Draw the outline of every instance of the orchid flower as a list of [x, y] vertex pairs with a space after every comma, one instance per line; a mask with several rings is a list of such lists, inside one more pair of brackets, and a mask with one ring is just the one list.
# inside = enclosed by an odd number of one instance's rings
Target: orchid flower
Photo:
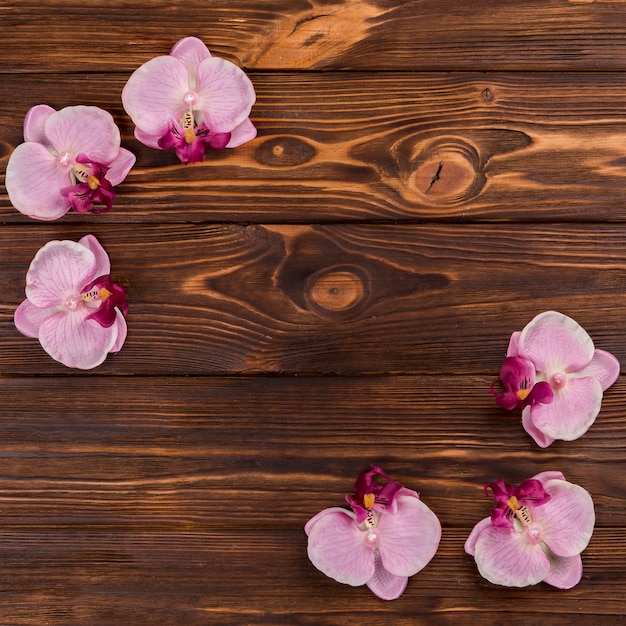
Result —
[[561, 589], [573, 588], [582, 578], [582, 560], [580, 554], [587, 546], [592, 535], [595, 521], [594, 505], [589, 493], [581, 487], [566, 481], [562, 473], [550, 471], [541, 473], [516, 487], [501, 480], [486, 485], [485, 492], [489, 489], [493, 492], [496, 504], [491, 516], [480, 521], [473, 529], [465, 544], [465, 551], [474, 557], [480, 574], [491, 583], [505, 586], [520, 587], [537, 584], [542, 581]]
[[616, 358], [608, 352], [595, 348], [592, 340], [585, 330], [573, 319], [556, 311], [548, 311], [538, 315], [520, 332], [514, 332], [511, 337], [506, 357], [500, 372], [500, 380], [505, 392], [495, 393], [493, 384], [491, 390], [498, 404], [506, 409], [522, 408], [522, 425], [540, 447], [547, 447], [558, 439], [570, 441], [581, 437], [594, 422], [600, 410], [603, 392], [615, 382], [620, 372], [620, 365]]
[[120, 146], [120, 132], [109, 112], [93, 106], [70, 106], [57, 111], [47, 105], [36, 105], [29, 110], [24, 121], [24, 135], [25, 143], [18, 145], [9, 158], [6, 171], [6, 188], [11, 202], [20, 212], [35, 219], [50, 221], [62, 217], [70, 208], [79, 213], [90, 211], [96, 214], [108, 211], [112, 208], [112, 201], [115, 196], [113, 187], [123, 181], [135, 162], [135, 155]]
[[[404, 487], [400, 483], [391, 481], [385, 472], [375, 465], [370, 471], [360, 475], [355, 482], [355, 494], [345, 496], [353, 511], [338, 507], [324, 509], [307, 522], [304, 529], [308, 537], [308, 556], [315, 567], [338, 582], [354, 586], [366, 584], [373, 593], [385, 601], [398, 598], [405, 590], [409, 577], [420, 571], [435, 555], [441, 536], [441, 528], [438, 518], [427, 506], [420, 501], [417, 493]], [[381, 477], [390, 482], [380, 485], [374, 482], [374, 477]]]
[[183, 164], [203, 161], [206, 148], [218, 149], [236, 147], [256, 137], [256, 129], [248, 117], [256, 97], [253, 85], [245, 73], [232, 62], [212, 56], [204, 43], [195, 37], [187, 37], [177, 42], [168, 55], [158, 56], [143, 64], [131, 75], [122, 92], [123, 106], [136, 126], [135, 137], [144, 144], [157, 149], [175, 149], [178, 157]]
[[124, 316], [127, 312], [127, 305], [123, 288], [113, 283], [110, 277], [110, 261], [104, 249], [93, 235], [87, 235], [78, 242], [70, 241], [51, 241], [38, 251], [31, 264], [26, 277], [26, 298], [15, 311], [14, 319], [17, 329], [27, 337], [38, 338], [45, 351], [54, 359], [69, 367], [91, 369], [102, 363], [109, 352], [118, 352], [126, 339], [127, 329]]

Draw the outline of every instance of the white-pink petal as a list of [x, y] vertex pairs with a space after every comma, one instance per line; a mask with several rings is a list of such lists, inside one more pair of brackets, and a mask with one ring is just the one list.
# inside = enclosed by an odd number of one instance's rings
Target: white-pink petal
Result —
[[388, 601], [397, 599], [403, 593], [407, 586], [408, 580], [408, 576], [397, 576], [387, 571], [384, 567], [381, 558], [379, 551], [375, 551], [375, 570], [374, 574], [366, 584], [373, 593], [380, 598]]
[[246, 120], [256, 99], [254, 88], [248, 76], [236, 65], [224, 59], [211, 57], [204, 60], [198, 67], [196, 91], [198, 98], [198, 103], [194, 108], [201, 110], [204, 114], [204, 122], [215, 132], [230, 132]]
[[115, 340], [114, 344], [110, 348], [109, 352], [114, 353], [118, 352], [122, 347], [124, 343], [127, 336], [127, 323], [125, 318], [123, 314], [118, 310], [116, 312], [116, 319], [114, 324], [112, 328], [115, 333]]
[[113, 186], [120, 184], [125, 178], [135, 163], [136, 159], [135, 154], [124, 148], [120, 148], [119, 152], [116, 158], [111, 162], [110, 167], [106, 174], [106, 177]]
[[549, 560], [542, 550], [539, 544], [528, 543], [524, 533], [519, 533], [509, 529], [496, 527], [489, 525], [482, 529], [475, 543], [474, 550], [474, 557], [480, 574], [491, 583], [511, 587], [522, 587], [539, 583], [547, 576], [550, 566]]
[[617, 379], [620, 373], [620, 364], [616, 357], [610, 353], [596, 348], [592, 360], [587, 367], [575, 374], [582, 377], [589, 376], [596, 378], [600, 383], [603, 391], [607, 390]]
[[212, 56], [205, 44], [199, 39], [195, 37], [187, 37], [178, 41], [171, 49], [170, 55], [180, 60], [184, 65], [188, 73], [189, 90], [195, 89], [197, 68], [203, 60]]
[[26, 278], [26, 297], [36, 306], [42, 308], [63, 304], [66, 299], [80, 295], [78, 291], [94, 278], [95, 260], [93, 252], [79, 242], [67, 241], [51, 241], [38, 251], [29, 268]]
[[257, 130], [249, 118], [248, 118], [231, 131], [231, 138], [225, 148], [235, 148], [255, 138], [257, 134]]
[[24, 131], [24, 138], [25, 142], [32, 142], [39, 143], [45, 146], [49, 146], [49, 142], [45, 134], [45, 125], [48, 118], [57, 111], [49, 105], [42, 104], [31, 107], [25, 117], [23, 125]]
[[59, 154], [68, 153], [72, 160], [79, 154], [84, 153], [92, 160], [104, 164], [109, 164], [118, 154], [120, 146], [120, 133], [110, 113], [98, 107], [81, 105], [64, 108], [51, 115], [46, 121], [45, 132], [47, 138]]
[[308, 537], [308, 555], [313, 565], [328, 576], [339, 582], [355, 586], [361, 586], [371, 579], [375, 572], [374, 553], [373, 549], [367, 546], [365, 542], [366, 533], [358, 528], [354, 519], [354, 514], [337, 506], [322, 511], [309, 521], [305, 527]]
[[570, 589], [576, 585], [582, 579], [582, 560], [580, 555], [576, 555], [571, 557], [558, 557], [550, 554], [550, 570], [544, 581], [545, 582], [560, 589]]
[[555, 555], [565, 557], [570, 557], [580, 553], [586, 548], [592, 535], [595, 522], [595, 515], [593, 502], [589, 493], [578, 485], [563, 480], [553, 479], [545, 482], [544, 487], [551, 497], [549, 501], [544, 504], [533, 509], [533, 520], [541, 529], [543, 540]]
[[594, 353], [594, 345], [588, 333], [573, 319], [556, 311], [547, 311], [538, 315], [522, 330], [519, 340], [519, 355], [527, 358], [533, 362], [537, 371], [545, 373], [547, 377], [555, 373], [575, 372], [585, 367], [590, 363]]
[[465, 551], [469, 554], [473, 556], [475, 553], [475, 549], [476, 543], [480, 535], [484, 529], [492, 525], [491, 519], [492, 518], [488, 517], [483, 519], [474, 526], [467, 539], [464, 546]]
[[423, 569], [436, 553], [441, 537], [441, 527], [437, 516], [422, 502], [417, 497], [400, 494], [396, 496], [397, 510], [395, 514], [381, 514], [376, 532], [380, 539], [379, 547], [383, 566], [388, 571], [397, 576], [411, 576]]
[[508, 357], [514, 356], [518, 356], [519, 350], [519, 339], [521, 335], [521, 331], [516, 331], [512, 333], [506, 355]]
[[183, 113], [189, 108], [184, 100], [184, 96], [189, 90], [187, 69], [179, 59], [171, 56], [159, 56], [143, 64], [130, 77], [122, 91], [122, 100], [124, 108], [136, 126], [149, 135], [163, 136], [167, 132], [171, 120], [178, 122]]
[[61, 312], [50, 316], [42, 321], [39, 332], [39, 340], [45, 351], [53, 358], [68, 367], [83, 369], [91, 369], [101, 364], [105, 359], [115, 342], [117, 331], [110, 328], [105, 328], [94, 320], [84, 320], [89, 311], [86, 306], [75, 312]]
[[57, 312], [58, 308], [53, 307], [43, 308], [39, 308], [35, 306], [27, 299], [18, 306], [14, 314], [14, 322], [18, 331], [24, 335], [31, 338], [38, 338], [41, 322], [49, 315]]
[[532, 420], [531, 413], [534, 407], [525, 407], [522, 412], [522, 424], [527, 433], [531, 436], [537, 445], [542, 448], [545, 448], [551, 445], [555, 440], [554, 438], [547, 435], [538, 428], [535, 425]]
[[78, 243], [91, 251], [94, 256], [93, 278], [110, 274], [110, 261], [107, 253], [95, 236], [88, 234], [81, 238]]
[[576, 439], [583, 435], [594, 422], [601, 408], [602, 394], [601, 386], [597, 379], [589, 377], [581, 378], [569, 376], [564, 388], [556, 390], [552, 402], [548, 404], [538, 404], [531, 407], [530, 418], [534, 427], [551, 438], [569, 441]]
[[55, 157], [42, 144], [27, 142], [17, 146], [11, 155], [7, 164], [5, 184], [10, 201], [17, 210], [24, 214], [37, 219], [55, 219], [65, 214], [70, 206], [66, 198], [62, 195], [61, 190], [71, 184], [69, 173], [69, 168], [63, 168], [58, 165]]

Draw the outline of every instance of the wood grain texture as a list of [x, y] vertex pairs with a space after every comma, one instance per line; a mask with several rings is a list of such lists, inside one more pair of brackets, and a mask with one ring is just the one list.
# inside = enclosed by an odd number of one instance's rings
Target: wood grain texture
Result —
[[[562, 221], [625, 220], [626, 170], [623, 148], [626, 143], [626, 81], [621, 74], [475, 74], [375, 74], [359, 73], [265, 74], [251, 74], [259, 98], [251, 115], [260, 132], [255, 140], [237, 149], [213, 152], [204, 163], [182, 167], [173, 153], [144, 147], [132, 137], [132, 125], [121, 105], [120, 94], [128, 75], [104, 75], [90, 81], [81, 74], [57, 75], [45, 82], [40, 75], [9, 75], [0, 84], [0, 163], [6, 164], [13, 149], [22, 141], [22, 117], [31, 106], [44, 102], [58, 109], [80, 101], [110, 110], [123, 132], [123, 144], [138, 155], [137, 165], [117, 191], [113, 212], [96, 218], [97, 224], [191, 221], [300, 223], [350, 221], [482, 220], [513, 221]], [[4, 166], [0, 178], [0, 219], [6, 223], [33, 223], [13, 208], [4, 189]], [[91, 218], [69, 214], [62, 221], [84, 224]]]
[[[232, 225], [217, 225], [101, 226], [95, 232], [111, 256], [114, 279], [127, 288], [129, 337], [122, 353], [107, 360], [98, 372], [119, 374], [364, 373], [497, 373], [511, 333], [520, 329], [541, 310], [556, 309], [575, 318], [588, 329], [596, 344], [626, 361], [626, 348], [618, 338], [626, 334], [626, 317], [622, 295], [626, 281], [626, 238], [622, 225], [575, 226], [571, 225], [388, 225], [364, 224], [324, 226]], [[0, 234], [0, 247], [6, 252], [0, 264], [7, 282], [0, 311], [0, 335], [4, 348], [0, 355], [0, 370], [4, 373], [65, 373], [69, 371], [45, 356], [37, 341], [22, 337], [13, 326], [13, 312], [24, 297], [25, 274], [34, 254], [48, 240], [57, 237], [77, 240], [87, 232], [76, 227], [40, 226], [35, 229], [5, 228]]]
[[[0, 0], [0, 581], [0, 625], [76, 626], [325, 625], [352, 623], [386, 626], [618, 625], [626, 620], [626, 477], [626, 389], [624, 375], [604, 394], [600, 415], [583, 438], [539, 449], [521, 427], [519, 413], [504, 413], [489, 394], [511, 335], [542, 310], [557, 309], [581, 322], [597, 345], [626, 362], [626, 25], [622, 0], [409, 0], [184, 0], [128, 1]], [[245, 68], [258, 95], [251, 116], [259, 137], [236, 149], [213, 152], [204, 163], [183, 167], [173, 154], [141, 146], [121, 103], [120, 92], [132, 71], [189, 34], [203, 38], [213, 53]], [[564, 592], [543, 584], [524, 589], [504, 589], [485, 582], [462, 547], [473, 525], [491, 512], [482, 485], [501, 477], [515, 483], [548, 469], [559, 470], [593, 494], [597, 521], [579, 586]], [[444, 534], [436, 556], [395, 602], [381, 602], [368, 591], [338, 584], [317, 571], [307, 558], [304, 522], [326, 506], [345, 506], [344, 496], [372, 462], [419, 494], [440, 518]], [[21, 140], [24, 113], [39, 103], [97, 105], [111, 112], [138, 163], [118, 191], [113, 212], [101, 216], [69, 214], [55, 223], [33, 222], [12, 208], [4, 186], [5, 164]], [[97, 236], [111, 257], [113, 279], [127, 289], [129, 335], [122, 351], [91, 372], [68, 371], [15, 329], [12, 314], [24, 296], [25, 274], [36, 251], [51, 239], [78, 239], [89, 232]]]
[[539, 5], [531, 0], [517, 0], [504, 4], [498, 0], [484, 0], [478, 8], [473, 0], [418, 0], [407, 2], [388, 0], [266, 0], [235, 0], [208, 4], [201, 0], [112, 2], [91, 1], [88, 8], [75, 0], [5, 0], [0, 6], [0, 18], [11, 39], [6, 39], [2, 51], [4, 71], [111, 71], [132, 69], [153, 56], [168, 53], [173, 41], [192, 34], [202, 38], [220, 55], [251, 69], [316, 70], [339, 69], [402, 70], [587, 69], [625, 69], [623, 5], [619, 0], [545, 0]]

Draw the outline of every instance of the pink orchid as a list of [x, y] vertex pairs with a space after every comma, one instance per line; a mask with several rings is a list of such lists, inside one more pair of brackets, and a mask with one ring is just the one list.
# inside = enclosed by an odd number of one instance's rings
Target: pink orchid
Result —
[[594, 422], [600, 410], [603, 392], [615, 382], [620, 372], [620, 365], [616, 358], [608, 352], [595, 348], [592, 340], [585, 330], [573, 319], [556, 311], [548, 311], [538, 315], [521, 331], [512, 334], [500, 378], [506, 390], [501, 394], [494, 394], [499, 405], [509, 409], [522, 407], [522, 425], [540, 447], [547, 447], [558, 439], [570, 441], [581, 437]]
[[372, 469], [357, 478], [354, 495], [345, 497], [355, 512], [339, 507], [325, 508], [306, 523], [305, 531], [308, 536], [308, 555], [315, 567], [338, 582], [354, 586], [366, 584], [373, 593], [385, 601], [398, 598], [405, 590], [409, 577], [423, 569], [436, 553], [441, 535], [441, 526], [435, 514], [419, 500], [418, 494], [396, 482], [388, 482], [382, 486], [374, 483], [373, 478], [379, 476], [388, 480], [387, 474], [378, 467], [372, 465]]
[[[24, 121], [24, 143], [17, 146], [11, 155], [6, 170], [6, 188], [12, 204], [22, 213], [35, 219], [50, 221], [62, 217], [70, 208], [79, 213], [90, 211], [97, 214], [110, 210], [114, 196], [113, 187], [123, 181], [135, 162], [135, 155], [120, 146], [120, 132], [109, 112], [93, 106], [70, 106], [57, 111], [47, 105], [36, 105], [29, 110]], [[94, 211], [94, 204], [103, 205]]]
[[491, 489], [497, 502], [492, 515], [476, 524], [465, 544], [465, 551], [474, 557], [480, 574], [491, 583], [505, 586], [520, 587], [537, 584], [542, 581], [561, 589], [569, 589], [576, 585], [582, 578], [582, 560], [580, 554], [587, 546], [592, 535], [595, 521], [594, 505], [589, 493], [581, 487], [566, 481], [562, 473], [553, 471], [540, 473], [517, 488], [501, 480], [487, 485], [484, 490]]
[[218, 149], [236, 147], [256, 137], [256, 129], [250, 120], [249, 115], [256, 98], [254, 88], [246, 73], [229, 61], [212, 56], [203, 42], [195, 37], [187, 37], [176, 43], [168, 54], [154, 58], [140, 66], [130, 77], [122, 92], [123, 106], [136, 126], [135, 135], [139, 141], [151, 147], [161, 149], [174, 149], [182, 163], [202, 162], [207, 148]]
[[67, 366], [82, 369], [91, 369], [102, 363], [109, 352], [118, 352], [126, 339], [127, 329], [123, 314], [127, 314], [127, 306], [123, 288], [113, 283], [110, 278], [110, 262], [107, 254], [94, 236], [88, 234], [78, 242], [68, 241], [51, 241], [38, 251], [30, 266], [26, 278], [26, 298], [15, 311], [14, 319], [17, 329], [27, 337], [38, 338], [43, 348], [51, 357]]

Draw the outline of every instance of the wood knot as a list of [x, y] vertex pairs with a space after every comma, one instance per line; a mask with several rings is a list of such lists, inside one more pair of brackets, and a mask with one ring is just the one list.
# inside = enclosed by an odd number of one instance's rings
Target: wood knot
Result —
[[264, 165], [275, 167], [294, 166], [300, 165], [310, 160], [316, 155], [315, 147], [302, 140], [294, 137], [284, 136], [269, 139], [262, 143], [257, 149], [255, 155], [256, 160]]
[[336, 267], [328, 269], [320, 270], [308, 278], [305, 296], [310, 309], [322, 316], [343, 318], [347, 316], [352, 316], [361, 312], [366, 305], [369, 298], [369, 290], [367, 278], [359, 268], [353, 267]]
[[409, 177], [409, 185], [423, 198], [427, 201], [442, 204], [454, 204], [467, 201], [477, 195], [484, 186], [485, 180], [481, 166], [481, 162], [477, 149], [469, 143], [459, 138], [453, 137], [448, 137], [433, 141], [425, 146], [417, 156], [413, 163], [412, 171]]
[[493, 92], [490, 88], [486, 87], [481, 92], [481, 100], [485, 103], [489, 104], [493, 103], [495, 97]]

